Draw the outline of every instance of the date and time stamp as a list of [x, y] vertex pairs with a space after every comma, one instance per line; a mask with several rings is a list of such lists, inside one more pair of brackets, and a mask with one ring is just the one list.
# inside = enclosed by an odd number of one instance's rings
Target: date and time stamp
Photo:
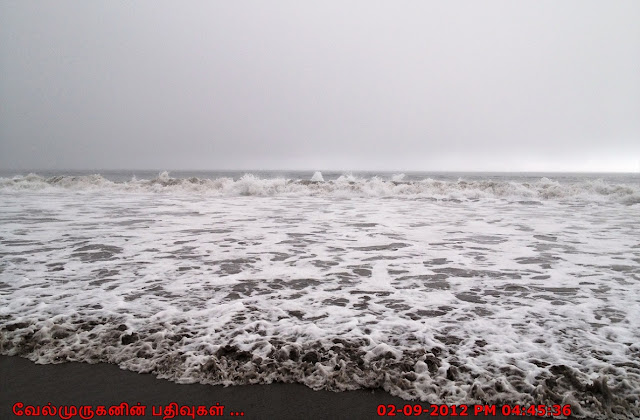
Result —
[[381, 417], [386, 416], [435, 416], [458, 416], [462, 417], [471, 416], [518, 416], [541, 417], [557, 417], [562, 416], [567, 417], [572, 414], [570, 405], [473, 405], [454, 405], [434, 404], [426, 405], [422, 404], [388, 405], [381, 404], [377, 406], [377, 415]]

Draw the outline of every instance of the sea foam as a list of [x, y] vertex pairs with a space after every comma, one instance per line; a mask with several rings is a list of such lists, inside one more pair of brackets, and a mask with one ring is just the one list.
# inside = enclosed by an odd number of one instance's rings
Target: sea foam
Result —
[[105, 362], [179, 382], [230, 384], [298, 382], [315, 389], [382, 388], [405, 399], [452, 404], [571, 404], [575, 415], [599, 418], [636, 418], [640, 416], [640, 264], [638, 205], [625, 205], [637, 187], [602, 181], [582, 181], [572, 185], [545, 178], [531, 183], [493, 180], [399, 181], [346, 175], [329, 181], [263, 179], [250, 174], [234, 179], [174, 178], [165, 173], [153, 179], [113, 182], [101, 176], [19, 177], [0, 181], [0, 353], [27, 357], [39, 363]]

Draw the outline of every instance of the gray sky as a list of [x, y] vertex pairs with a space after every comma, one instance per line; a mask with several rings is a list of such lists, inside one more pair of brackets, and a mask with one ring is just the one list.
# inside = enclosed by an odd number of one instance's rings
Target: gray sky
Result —
[[545, 1], [298, 1], [0, 1], [0, 169], [252, 169], [640, 171], [640, 1]]

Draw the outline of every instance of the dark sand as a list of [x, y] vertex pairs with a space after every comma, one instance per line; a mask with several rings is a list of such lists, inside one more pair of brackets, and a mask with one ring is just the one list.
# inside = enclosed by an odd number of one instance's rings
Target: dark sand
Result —
[[[107, 407], [125, 402], [134, 405], [139, 402], [147, 407], [147, 418], [162, 419], [163, 416], [152, 416], [151, 406], [168, 405], [171, 401], [183, 405], [214, 405], [218, 402], [224, 406], [224, 418], [239, 418], [230, 412], [244, 412], [244, 419], [380, 419], [376, 411], [379, 404], [393, 404], [401, 408], [406, 404], [417, 404], [390, 395], [381, 390], [365, 390], [345, 392], [314, 391], [300, 384], [283, 384], [236, 386], [227, 387], [196, 384], [177, 384], [148, 375], [125, 371], [112, 364], [98, 364], [68, 363], [53, 365], [37, 365], [26, 359], [16, 357], [0, 356], [0, 419], [21, 418], [36, 418], [13, 416], [12, 407], [18, 400], [26, 405], [45, 405], [49, 402], [56, 406], [65, 404], [98, 406], [103, 405]], [[476, 418], [472, 415], [465, 417], [432, 417], [423, 415], [416, 418]], [[393, 418], [406, 418], [401, 412]], [[489, 416], [493, 419], [506, 418], [502, 416]], [[95, 416], [94, 419], [109, 418]], [[176, 416], [181, 419], [192, 417]], [[195, 418], [217, 418], [213, 417], [199, 417]], [[427, 402], [421, 405], [427, 407]]]

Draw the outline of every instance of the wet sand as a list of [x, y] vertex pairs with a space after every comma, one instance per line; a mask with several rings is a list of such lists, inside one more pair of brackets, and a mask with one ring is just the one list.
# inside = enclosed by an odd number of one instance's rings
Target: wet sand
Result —
[[[407, 404], [416, 404], [390, 395], [381, 390], [364, 390], [345, 392], [315, 391], [303, 385], [277, 383], [269, 385], [232, 386], [228, 387], [196, 384], [178, 384], [146, 375], [125, 371], [112, 364], [100, 364], [68, 363], [53, 365], [37, 365], [26, 359], [16, 357], [0, 356], [0, 419], [25, 418], [12, 415], [12, 406], [17, 402], [32, 405], [44, 406], [50, 403], [55, 406], [67, 404], [96, 406], [103, 405], [107, 407], [125, 402], [135, 406], [138, 402], [147, 407], [146, 417], [129, 417], [160, 419], [164, 416], [152, 416], [152, 407], [165, 406], [174, 401], [181, 405], [224, 405], [224, 418], [237, 418], [232, 412], [244, 412], [243, 419], [380, 419], [376, 411], [379, 404], [393, 404], [400, 408]], [[500, 416], [491, 416], [486, 418], [507, 418]], [[395, 418], [404, 418], [400, 412]], [[192, 418], [177, 416], [176, 419]], [[440, 419], [461, 417], [440, 417]], [[471, 415], [463, 418], [475, 418]]]

